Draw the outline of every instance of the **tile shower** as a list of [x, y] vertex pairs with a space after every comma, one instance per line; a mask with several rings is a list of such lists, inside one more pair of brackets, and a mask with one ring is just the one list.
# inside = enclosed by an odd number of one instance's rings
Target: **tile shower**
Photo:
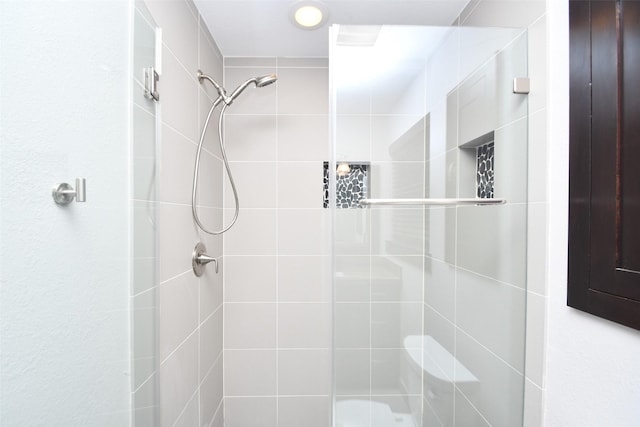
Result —
[[[508, 260], [519, 259], [525, 248], [515, 243], [515, 254], [501, 252], [505, 246], [464, 245], [459, 236], [467, 230], [476, 242], [490, 242], [503, 223], [513, 223], [517, 236], [531, 224], [514, 221], [527, 207], [519, 191], [527, 186], [527, 180], [499, 181], [514, 170], [526, 171], [528, 161], [516, 156], [527, 149], [526, 142], [514, 136], [531, 131], [520, 117], [500, 117], [495, 129], [494, 197], [505, 197], [516, 203], [497, 215], [476, 216], [471, 208], [418, 210], [344, 209], [336, 226], [338, 252], [334, 270], [349, 275], [336, 278], [341, 285], [331, 293], [331, 211], [324, 207], [323, 184], [324, 164], [331, 156], [325, 142], [329, 137], [328, 62], [317, 58], [223, 58], [192, 1], [147, 1], [152, 17], [163, 30], [161, 144], [159, 159], [157, 212], [160, 266], [157, 289], [132, 289], [133, 308], [149, 308], [146, 296], [158, 297], [158, 376], [132, 379], [134, 425], [234, 425], [327, 426], [330, 422], [331, 300], [336, 298], [336, 316], [350, 324], [334, 335], [337, 350], [353, 354], [351, 372], [338, 378], [337, 386], [346, 396], [368, 397], [383, 389], [383, 399], [397, 412], [409, 411], [420, 395], [413, 384], [397, 390], [396, 377], [381, 377], [386, 361], [400, 359], [402, 343], [382, 328], [368, 336], [359, 334], [370, 322], [399, 326], [404, 336], [425, 333], [438, 326], [445, 348], [454, 340], [459, 354], [478, 353], [480, 367], [465, 363], [469, 369], [486, 370], [521, 381], [517, 351], [475, 329], [474, 304], [487, 305], [494, 299], [519, 301], [524, 290], [522, 277], [500, 268], [492, 269], [478, 258], [483, 251], [497, 251]], [[343, 151], [343, 159], [367, 166], [367, 193], [378, 198], [393, 190], [393, 197], [450, 197], [474, 195], [479, 150], [457, 146], [490, 129], [446, 123], [447, 132], [442, 131], [443, 110], [457, 110], [460, 122], [467, 113], [457, 104], [469, 89], [462, 85], [450, 93], [452, 97], [429, 113], [375, 114], [353, 110], [337, 119], [337, 132], [368, 148], [371, 159]], [[228, 112], [226, 128], [229, 150], [243, 195], [242, 220], [236, 231], [220, 239], [202, 235], [192, 226], [189, 210], [190, 172], [199, 126], [214, 93], [196, 82], [193, 69], [202, 68], [231, 86], [249, 76], [276, 71], [281, 79], [271, 92], [250, 92]], [[384, 129], [402, 120], [407, 137], [435, 135], [414, 161], [405, 150], [391, 155], [382, 143]], [[232, 212], [228, 188], [218, 184], [202, 190], [200, 209], [209, 224], [219, 224]], [[210, 252], [223, 260], [221, 273], [197, 279], [190, 276], [190, 253], [196, 240], [204, 240]], [[458, 390], [455, 404], [477, 418], [478, 413], [489, 420], [502, 419], [492, 406]], [[100, 413], [104, 420], [125, 420], [127, 384], [119, 382], [125, 396], [117, 410], [106, 401], [87, 406], [86, 421]], [[222, 164], [212, 138], [205, 153], [205, 182], [222, 182]], [[540, 395], [542, 362], [534, 355], [535, 366], [525, 388]], [[544, 101], [537, 97], [533, 134], [544, 127]], [[427, 401], [423, 417], [426, 422], [448, 408], [432, 408]], [[104, 321], [93, 332], [127, 329], [124, 321], [112, 328]], [[494, 22], [481, 13], [466, 13], [482, 25]], [[137, 197], [139, 214], [133, 221], [143, 220], [145, 199]], [[117, 371], [126, 371], [127, 358], [118, 356]], [[144, 166], [134, 171], [134, 182], [149, 172]], [[115, 29], [88, 26], [84, 29], [108, 34]], [[455, 294], [438, 284], [448, 283], [455, 276]], [[454, 142], [445, 137], [451, 128], [461, 132]], [[543, 18], [536, 23], [539, 44], [545, 23]], [[127, 10], [118, 8], [123, 35]], [[470, 177], [450, 176], [448, 170], [464, 170]], [[544, 290], [531, 296], [541, 308]], [[80, 402], [87, 389], [80, 386], [74, 390]], [[110, 274], [108, 280], [124, 284], [127, 280]], [[156, 404], [160, 421], [148, 417]], [[135, 2], [135, 20], [140, 18], [141, 2]], [[425, 292], [405, 284], [423, 282]], [[496, 356], [517, 372], [516, 376], [496, 360]], [[487, 322], [504, 325], [501, 320], [488, 315]], [[112, 147], [125, 159], [123, 144]], [[538, 214], [536, 226], [544, 228], [544, 219]], [[537, 340], [526, 351], [543, 347]], [[153, 402], [156, 385], [161, 401]], [[133, 335], [145, 334], [146, 323]], [[433, 148], [446, 139], [446, 148]], [[74, 372], [88, 372], [77, 364]], [[490, 377], [484, 384], [496, 388]], [[538, 184], [533, 195], [540, 201]], [[478, 220], [488, 226], [477, 230]], [[411, 230], [423, 230], [416, 238]], [[127, 313], [119, 305], [116, 313]]]

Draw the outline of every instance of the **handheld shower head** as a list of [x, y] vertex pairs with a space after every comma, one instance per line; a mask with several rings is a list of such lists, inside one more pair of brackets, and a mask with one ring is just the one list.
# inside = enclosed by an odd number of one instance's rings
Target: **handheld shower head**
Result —
[[276, 82], [277, 77], [274, 73], [269, 75], [261, 76], [252, 78], [246, 81], [233, 91], [229, 97], [225, 99], [225, 104], [230, 105], [252, 82], [259, 88], [269, 85]]
[[256, 78], [256, 86], [260, 88], [263, 87], [267, 86], [276, 82], [277, 81], [277, 77], [274, 73], [269, 75], [262, 76]]

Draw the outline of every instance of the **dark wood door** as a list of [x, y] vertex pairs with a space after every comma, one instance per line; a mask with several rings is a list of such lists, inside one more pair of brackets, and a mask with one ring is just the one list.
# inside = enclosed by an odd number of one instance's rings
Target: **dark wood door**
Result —
[[568, 305], [640, 330], [640, 0], [571, 0], [570, 5], [571, 84], [570, 89], [570, 203], [569, 236], [569, 280]]

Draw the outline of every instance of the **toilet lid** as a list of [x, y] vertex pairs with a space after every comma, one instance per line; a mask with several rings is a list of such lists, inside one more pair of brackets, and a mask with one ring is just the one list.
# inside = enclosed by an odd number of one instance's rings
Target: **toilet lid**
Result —
[[387, 427], [394, 424], [394, 417], [389, 405], [380, 402], [356, 399], [340, 400], [336, 404], [336, 427]]

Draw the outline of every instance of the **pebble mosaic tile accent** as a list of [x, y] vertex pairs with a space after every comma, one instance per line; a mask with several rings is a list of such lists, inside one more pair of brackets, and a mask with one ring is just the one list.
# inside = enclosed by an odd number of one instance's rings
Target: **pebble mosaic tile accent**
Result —
[[477, 198], [494, 198], [494, 169], [495, 165], [494, 148], [494, 142], [489, 142], [489, 143], [476, 147], [477, 167], [476, 178]]
[[[358, 204], [359, 200], [368, 196], [368, 171], [369, 169], [367, 164], [349, 164], [351, 170], [346, 176], [336, 176], [336, 208], [350, 209], [363, 208]], [[324, 161], [323, 194], [323, 207], [328, 208], [331, 206], [329, 198], [329, 163]]]

